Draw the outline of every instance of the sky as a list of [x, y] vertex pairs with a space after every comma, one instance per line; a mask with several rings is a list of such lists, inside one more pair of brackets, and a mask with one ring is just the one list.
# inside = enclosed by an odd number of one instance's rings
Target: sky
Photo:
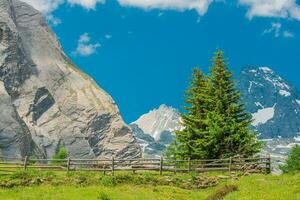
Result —
[[165, 104], [179, 109], [182, 107], [184, 90], [188, 87], [189, 78], [193, 67], [200, 67], [205, 73], [209, 71], [211, 57], [216, 49], [223, 50], [230, 64], [230, 68], [237, 77], [242, 68], [249, 66], [269, 66], [292, 84], [300, 89], [300, 1], [296, 0], [105, 0], [23, 0], [44, 13], [50, 25], [58, 37], [66, 53], [82, 70], [88, 74], [105, 90], [112, 96], [118, 106], [123, 117], [127, 123], [135, 121], [139, 116], [160, 105]]

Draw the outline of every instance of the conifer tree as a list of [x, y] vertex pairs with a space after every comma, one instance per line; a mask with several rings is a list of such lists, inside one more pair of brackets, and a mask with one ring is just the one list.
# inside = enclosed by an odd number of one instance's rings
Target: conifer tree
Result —
[[217, 51], [212, 61], [212, 65], [210, 76], [208, 77], [198, 69], [194, 69], [190, 86], [186, 92], [186, 112], [181, 115], [184, 130], [176, 132], [176, 140], [168, 149], [168, 155], [174, 154], [174, 157], [197, 159], [212, 158], [221, 158], [233, 156], [241, 156], [245, 157], [253, 155], [259, 151], [261, 147], [261, 143], [256, 140], [256, 136], [254, 132], [250, 130], [252, 119], [251, 115], [245, 111], [244, 105], [241, 102], [241, 94], [236, 90], [234, 81], [232, 79], [232, 74], [228, 69], [226, 61], [224, 60], [222, 51]]
[[256, 135], [250, 128], [252, 120], [252, 116], [247, 112], [245, 110], [244, 104], [241, 103], [241, 93], [235, 88], [235, 84], [232, 78], [232, 74], [228, 69], [228, 65], [223, 56], [223, 51], [217, 51], [213, 60], [213, 66], [211, 69], [210, 83], [211, 87], [211, 96], [213, 105], [211, 106], [212, 110], [207, 113], [207, 119], [209, 134], [208, 134], [211, 139], [210, 143], [215, 146], [208, 151], [212, 151], [209, 156], [216, 158], [234, 156], [241, 156], [243, 157], [252, 156], [260, 150], [262, 144], [256, 140]]
[[202, 147], [202, 145], [206, 128], [205, 116], [208, 111], [209, 100], [208, 98], [209, 90], [207, 78], [200, 69], [194, 69], [193, 72], [190, 87], [186, 92], [186, 102], [187, 106], [184, 108], [187, 112], [181, 115], [185, 129], [181, 131], [176, 131], [176, 142], [178, 154], [181, 158], [191, 158], [191, 159], [204, 157], [205, 151]]

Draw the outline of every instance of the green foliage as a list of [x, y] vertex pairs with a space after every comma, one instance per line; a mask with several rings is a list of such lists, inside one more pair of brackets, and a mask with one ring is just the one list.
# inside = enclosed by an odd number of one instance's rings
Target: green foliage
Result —
[[65, 147], [61, 147], [63, 148], [60, 148], [58, 152], [51, 158], [53, 159], [66, 159], [68, 156], [68, 152], [66, 148]]
[[101, 179], [101, 183], [103, 186], [112, 187], [117, 185], [117, 182], [115, 177], [111, 176], [103, 176]]
[[101, 192], [100, 193], [98, 199], [99, 200], [110, 200], [109, 195], [107, 193]]
[[295, 145], [291, 150], [291, 151], [286, 161], [286, 164], [280, 167], [281, 170], [285, 173], [293, 172], [298, 171], [300, 171], [300, 145]]
[[210, 76], [205, 75], [200, 69], [194, 69], [190, 85], [186, 92], [186, 106], [185, 108], [186, 112], [182, 114], [184, 130], [176, 132], [176, 142], [171, 145], [167, 150], [167, 156], [176, 158], [179, 157], [183, 159], [191, 158], [192, 159], [221, 158], [233, 156], [239, 156], [246, 157], [251, 156], [260, 151], [262, 143], [257, 141], [255, 133], [249, 129], [252, 121], [252, 116], [245, 111], [245, 107], [241, 102], [241, 94], [236, 90], [234, 81], [232, 79], [233, 74], [229, 71], [222, 51], [217, 51], [212, 61], [212, 65]]

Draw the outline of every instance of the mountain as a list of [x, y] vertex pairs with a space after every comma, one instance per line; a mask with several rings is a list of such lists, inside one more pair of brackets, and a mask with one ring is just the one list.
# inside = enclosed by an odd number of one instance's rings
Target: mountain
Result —
[[131, 124], [135, 124], [140, 128], [146, 133], [150, 134], [156, 141], [160, 139], [162, 131], [163, 132], [173, 132], [173, 131], [181, 128], [180, 121], [180, 116], [177, 110], [171, 107], [169, 107], [163, 104], [157, 109], [155, 109], [146, 114], [142, 115], [141, 117]]
[[12, 156], [23, 157], [27, 155], [49, 158], [62, 146], [66, 147], [71, 157], [84, 158], [98, 158], [115, 156], [119, 158], [135, 158], [141, 156], [141, 150], [135, 139], [129, 126], [126, 125], [120, 115], [119, 111], [112, 98], [103, 90], [88, 76], [79, 70], [67, 57], [63, 51], [55, 35], [47, 25], [43, 16], [31, 6], [17, 0], [0, 0], [0, 156]]
[[182, 126], [180, 122], [180, 116], [179, 112], [175, 109], [171, 107], [167, 106], [163, 104], [157, 109], [155, 109], [143, 115], [137, 120], [129, 125], [132, 127], [134, 134], [137, 139], [139, 144], [141, 145], [145, 156], [152, 155], [161, 155], [165, 149], [167, 145], [169, 145], [174, 139], [174, 131], [182, 129]]
[[[237, 78], [237, 87], [241, 92], [248, 111], [252, 113], [253, 119], [252, 128], [259, 133], [259, 138], [265, 141], [266, 146], [262, 153], [270, 153], [276, 158], [282, 160], [294, 143], [299, 143], [300, 123], [300, 94], [295, 87], [294, 87], [268, 67], [246, 67]], [[182, 129], [180, 122], [180, 116], [177, 110], [162, 104], [161, 107], [141, 116], [137, 121], [132, 123], [133, 129], [138, 141], [142, 145], [146, 155], [159, 155], [162, 153], [160, 145], [159, 150], [154, 148], [153, 141], [157, 142], [166, 147], [171, 141], [167, 143], [160, 142], [159, 139], [166, 130], [170, 135], [174, 135], [174, 130], [178, 130]], [[151, 140], [144, 140], [143, 138], [151, 136]], [[149, 152], [148, 147], [151, 147]]]
[[300, 94], [298, 90], [277, 74], [271, 69], [267, 67], [261, 67], [257, 68], [249, 67], [242, 71], [237, 81], [238, 89], [243, 93], [243, 100], [246, 104], [247, 109], [253, 116], [254, 120], [252, 124], [255, 130], [260, 133], [260, 138], [294, 138], [300, 131]]

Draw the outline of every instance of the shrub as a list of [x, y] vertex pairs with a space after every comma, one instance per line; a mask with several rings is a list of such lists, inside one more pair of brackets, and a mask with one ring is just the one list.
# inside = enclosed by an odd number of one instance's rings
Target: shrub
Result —
[[295, 145], [291, 150], [291, 151], [286, 161], [286, 164], [281, 166], [280, 169], [285, 173], [293, 172], [298, 171], [300, 171], [300, 145]]
[[55, 161], [50, 162], [53, 164], [62, 164], [62, 161], [56, 161], [58, 160], [62, 160], [67, 158], [68, 156], [68, 152], [66, 148], [64, 147], [60, 148], [59, 151], [51, 158]]
[[58, 152], [51, 158], [53, 159], [66, 159], [68, 157], [68, 153], [66, 148], [65, 147], [61, 147], [63, 148], [60, 148]]
[[103, 176], [101, 180], [101, 184], [104, 186], [109, 187], [116, 186], [117, 184], [116, 178], [111, 176]]
[[110, 200], [109, 196], [105, 193], [104, 192], [100, 192], [98, 199], [99, 200]]

